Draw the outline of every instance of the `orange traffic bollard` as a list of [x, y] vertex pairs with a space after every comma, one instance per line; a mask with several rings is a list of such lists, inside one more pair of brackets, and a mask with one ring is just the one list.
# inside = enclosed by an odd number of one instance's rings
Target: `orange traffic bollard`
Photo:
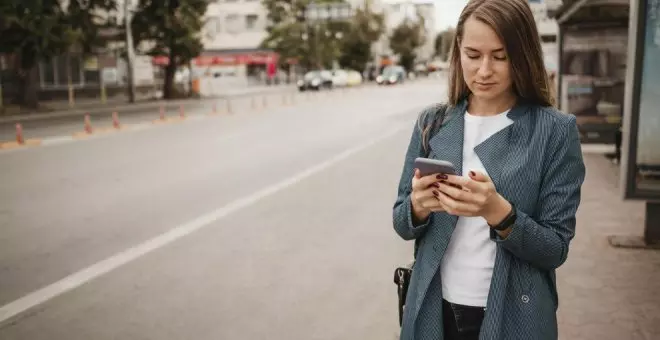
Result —
[[180, 117], [181, 119], [185, 119], [185, 113], [184, 106], [182, 105], [180, 105], [180, 109], [179, 111]]
[[112, 117], [113, 127], [116, 129], [120, 129], [121, 126], [119, 120], [117, 111], [112, 113]]
[[160, 112], [159, 116], [161, 121], [164, 121], [166, 119], [165, 114], [165, 112], [164, 105], [161, 105], [160, 108]]
[[90, 115], [88, 114], [86, 114], [84, 120], [84, 131], [88, 134], [89, 134], [93, 133], [93, 129], [91, 123]]
[[21, 145], [25, 144], [25, 142], [23, 134], [23, 129], [21, 124], [17, 122], [16, 127], [16, 140], [19, 145]]

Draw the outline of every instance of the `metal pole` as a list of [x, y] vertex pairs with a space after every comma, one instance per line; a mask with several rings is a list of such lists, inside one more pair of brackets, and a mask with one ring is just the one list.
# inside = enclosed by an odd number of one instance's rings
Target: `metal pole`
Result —
[[133, 66], [134, 54], [133, 40], [131, 27], [131, 23], [130, 2], [133, 0], [124, 0], [124, 15], [126, 39], [127, 57], [127, 77], [128, 101], [131, 103], [135, 102], [134, 70]]
[[68, 97], [69, 107], [72, 108], [75, 106], [74, 98], [74, 94], [72, 81], [71, 58], [71, 53], [69, 50], [66, 55], [66, 65], [67, 79], [68, 93]]
[[316, 53], [315, 59], [316, 67], [321, 70], [321, 61], [319, 45], [319, 26], [318, 21], [315, 26], [315, 55]]
[[647, 201], [646, 203], [644, 240], [647, 245], [655, 246], [660, 248], [660, 202], [651, 201]]
[[[3, 68], [4, 70], [2, 63], [4, 61], [0, 61], [0, 113], [2, 112], [4, 107], [3, 108], [4, 103], [3, 101], [2, 76]], [[0, 57], [0, 58], [4, 58], [2, 57]]]

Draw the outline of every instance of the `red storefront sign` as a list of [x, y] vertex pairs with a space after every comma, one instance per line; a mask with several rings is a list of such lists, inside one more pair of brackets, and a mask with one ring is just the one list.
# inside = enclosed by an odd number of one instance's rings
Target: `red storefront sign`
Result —
[[[193, 59], [193, 64], [197, 66], [231, 65], [242, 64], [263, 64], [265, 65], [271, 62], [277, 62], [279, 56], [275, 53], [254, 53], [250, 54], [232, 54], [210, 55], [205, 55], [197, 57]], [[164, 66], [169, 63], [169, 58], [166, 56], [157, 56], [152, 58], [152, 63], [155, 65]]]

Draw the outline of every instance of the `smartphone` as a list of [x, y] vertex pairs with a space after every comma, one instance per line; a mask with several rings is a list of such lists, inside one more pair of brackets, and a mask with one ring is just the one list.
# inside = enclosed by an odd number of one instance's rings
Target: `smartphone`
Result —
[[432, 159], [419, 157], [415, 159], [414, 164], [415, 168], [419, 169], [422, 176], [426, 176], [434, 174], [448, 174], [457, 175], [457, 173], [454, 166], [451, 162], [447, 161]]

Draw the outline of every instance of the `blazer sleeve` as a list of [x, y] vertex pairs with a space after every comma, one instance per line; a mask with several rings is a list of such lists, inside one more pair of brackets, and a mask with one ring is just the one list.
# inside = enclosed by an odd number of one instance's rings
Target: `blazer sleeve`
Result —
[[413, 222], [411, 200], [410, 195], [412, 188], [412, 179], [414, 175], [414, 162], [415, 158], [425, 156], [421, 144], [421, 133], [418, 122], [415, 125], [405, 157], [403, 169], [398, 187], [398, 194], [393, 209], [393, 225], [396, 232], [405, 240], [410, 240], [418, 238], [424, 234], [433, 217], [433, 213], [424, 223], [416, 225]]
[[581, 186], [585, 177], [585, 168], [582, 156], [580, 141], [575, 117], [572, 115], [568, 123], [558, 124], [559, 130], [555, 133], [549, 149], [551, 153], [546, 171], [543, 178], [534, 218], [519, 209], [516, 210], [517, 218], [511, 232], [506, 239], [502, 239], [495, 231], [491, 230], [491, 239], [519, 258], [538, 268], [545, 270], [555, 269], [564, 263], [567, 257], [570, 242], [574, 236], [576, 224], [576, 213], [581, 199]]

